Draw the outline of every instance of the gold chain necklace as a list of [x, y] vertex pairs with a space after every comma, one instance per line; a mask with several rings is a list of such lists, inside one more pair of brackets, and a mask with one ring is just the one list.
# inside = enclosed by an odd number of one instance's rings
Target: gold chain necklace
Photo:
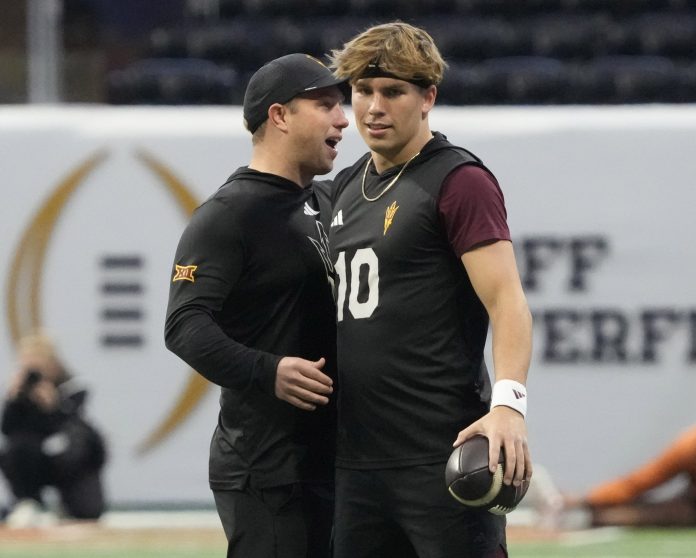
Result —
[[398, 173], [377, 196], [371, 198], [367, 196], [365, 189], [366, 178], [369, 167], [372, 162], [371, 156], [368, 160], [363, 173], [361, 187], [363, 198], [369, 202], [373, 202], [381, 198], [385, 194], [394, 186], [409, 164], [412, 161], [421, 153], [418, 152], [410, 158], [402, 167]]

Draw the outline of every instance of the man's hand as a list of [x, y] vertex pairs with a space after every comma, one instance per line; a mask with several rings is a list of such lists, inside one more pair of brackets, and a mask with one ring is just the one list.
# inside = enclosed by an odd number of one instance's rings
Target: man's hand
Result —
[[317, 361], [310, 361], [296, 357], [283, 357], [278, 364], [275, 385], [275, 396], [301, 409], [310, 411], [316, 409], [317, 405], [326, 405], [329, 401], [328, 397], [333, 391], [333, 380], [321, 371], [326, 360], [322, 358]]
[[[59, 400], [59, 395], [58, 390], [54, 383], [46, 379], [35, 370], [30, 368], [20, 368], [12, 378], [8, 390], [8, 399], [15, 399], [24, 393], [26, 397], [41, 409], [46, 412], [51, 412], [57, 408]], [[30, 379], [30, 374], [34, 375]]]
[[46, 412], [54, 411], [58, 407], [59, 399], [59, 395], [57, 387], [51, 382], [45, 379], [42, 379], [35, 385], [31, 389], [29, 393], [29, 398], [41, 409]]
[[15, 399], [20, 393], [26, 382], [28, 370], [24, 368], [20, 368], [11, 378], [8, 388], [7, 395], [9, 399]]
[[483, 435], [489, 439], [489, 467], [492, 473], [497, 469], [501, 446], [505, 451], [505, 474], [503, 478], [504, 483], [518, 486], [522, 480], [531, 480], [532, 472], [532, 463], [527, 442], [527, 430], [524, 418], [520, 413], [506, 406], [496, 406], [487, 414], [460, 432], [453, 445], [455, 447], [460, 445], [466, 440], [476, 435]]

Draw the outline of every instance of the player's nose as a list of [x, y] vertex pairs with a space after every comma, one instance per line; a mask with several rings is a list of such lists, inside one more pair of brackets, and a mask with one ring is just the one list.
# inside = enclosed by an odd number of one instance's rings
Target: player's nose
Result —
[[369, 105], [368, 110], [370, 114], [384, 114], [383, 99], [381, 95], [375, 93], [372, 97]]

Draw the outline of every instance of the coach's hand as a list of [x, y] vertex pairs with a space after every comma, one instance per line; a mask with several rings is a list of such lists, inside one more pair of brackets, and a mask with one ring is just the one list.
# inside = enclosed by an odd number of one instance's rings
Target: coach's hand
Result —
[[333, 380], [321, 371], [326, 360], [322, 358], [317, 361], [311, 361], [296, 357], [283, 357], [278, 364], [275, 385], [275, 396], [301, 409], [310, 411], [316, 409], [317, 405], [326, 405], [329, 401], [328, 397], [333, 391]]
[[475, 435], [483, 435], [489, 439], [489, 467], [492, 473], [497, 469], [500, 450], [501, 446], [505, 451], [505, 463], [503, 483], [519, 486], [522, 480], [530, 480], [532, 475], [532, 463], [527, 441], [527, 429], [525, 420], [520, 413], [506, 406], [496, 406], [487, 414], [460, 432], [453, 445], [456, 447]]

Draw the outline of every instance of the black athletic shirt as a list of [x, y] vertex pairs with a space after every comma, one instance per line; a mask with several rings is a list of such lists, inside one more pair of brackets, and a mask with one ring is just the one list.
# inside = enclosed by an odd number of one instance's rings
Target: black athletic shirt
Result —
[[320, 221], [313, 187], [302, 188], [288, 180], [242, 167], [213, 195], [195, 211], [180, 240], [175, 257], [165, 329], [166, 346], [206, 378], [221, 387], [219, 420], [211, 445], [209, 472], [211, 489], [241, 489], [249, 483], [260, 488], [304, 480], [327, 480], [332, 477], [335, 418], [334, 404], [306, 413], [274, 397], [276, 368], [281, 356], [295, 356], [313, 360], [327, 358], [325, 373], [335, 376], [335, 310], [329, 279], [326, 240]]
[[[331, 257], [335, 267], [338, 322], [339, 417], [337, 463], [340, 467], [369, 469], [416, 465], [446, 461], [458, 431], [488, 412], [490, 384], [483, 357], [489, 317], [474, 290], [452, 240], [458, 233], [449, 229], [440, 204], [441, 187], [463, 165], [474, 165], [479, 173], [484, 173], [492, 193], [467, 196], [472, 200], [493, 200], [493, 205], [504, 204], [495, 179], [476, 156], [450, 143], [438, 132], [387, 193], [374, 202], [365, 201], [360, 185], [369, 153], [336, 177], [332, 194], [333, 213], [328, 223]], [[482, 206], [470, 209], [471, 219], [462, 219], [462, 226], [476, 221], [476, 214], [493, 215], [499, 226], [479, 226], [475, 244], [509, 237], [503, 205], [488, 212]], [[377, 197], [402, 168], [397, 166], [379, 176], [371, 163], [365, 183], [367, 197]], [[479, 188], [481, 181], [473, 185], [461, 181], [448, 185], [448, 207], [458, 207], [451, 199], [453, 188]]]

